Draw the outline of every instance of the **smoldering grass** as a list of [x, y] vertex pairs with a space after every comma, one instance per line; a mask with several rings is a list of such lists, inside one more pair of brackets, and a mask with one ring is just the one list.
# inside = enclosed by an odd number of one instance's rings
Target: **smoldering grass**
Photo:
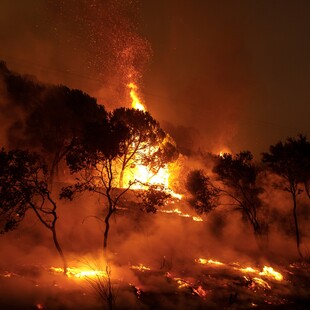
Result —
[[97, 272], [103, 270], [99, 264], [95, 263], [87, 262], [87, 267], [95, 273], [91, 276], [85, 276], [85, 279], [89, 285], [93, 292], [97, 297], [102, 305], [107, 307], [109, 310], [116, 309], [116, 302], [119, 290], [119, 286], [113, 281], [111, 276], [112, 272], [112, 267], [107, 264], [105, 267], [105, 272]]

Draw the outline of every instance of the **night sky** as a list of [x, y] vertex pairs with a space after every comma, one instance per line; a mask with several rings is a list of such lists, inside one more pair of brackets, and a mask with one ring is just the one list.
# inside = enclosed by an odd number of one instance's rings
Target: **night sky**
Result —
[[[310, 116], [309, 90], [310, 72], [310, 1], [214, 1], [156, 0], [126, 1], [122, 0], [108, 1], [38, 0], [18, 1], [0, 0], [0, 58], [6, 61], [9, 68], [19, 72], [35, 75], [40, 80], [79, 88], [98, 97], [99, 102], [109, 106], [125, 105], [122, 97], [117, 97], [121, 92], [122, 75], [126, 65], [135, 67], [139, 73], [138, 80], [148, 109], [155, 118], [171, 126], [183, 126], [193, 133], [193, 144], [203, 149], [217, 151], [224, 147], [236, 152], [247, 148], [257, 156], [271, 144], [299, 133], [310, 134]], [[138, 45], [130, 62], [119, 61], [119, 51]]]

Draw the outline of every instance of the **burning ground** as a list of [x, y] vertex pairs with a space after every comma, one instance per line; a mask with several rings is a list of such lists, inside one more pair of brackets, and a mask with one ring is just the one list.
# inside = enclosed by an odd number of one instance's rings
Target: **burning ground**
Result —
[[[309, 264], [299, 262], [291, 263], [289, 258], [276, 256], [272, 253], [260, 256], [252, 238], [245, 235], [246, 229], [238, 217], [234, 218], [235, 222], [239, 221], [240, 230], [227, 226], [223, 229], [221, 237], [210, 228], [210, 222], [215, 219], [203, 217], [203, 221], [194, 221], [187, 212], [191, 212], [180, 200], [164, 207], [169, 213], [146, 214], [140, 211], [130, 199], [126, 202], [113, 219], [110, 240], [109, 259], [102, 258], [101, 244], [102, 224], [94, 217], [100, 214], [100, 205], [97, 197], [89, 196], [81, 199], [78, 207], [73, 203], [67, 204], [60, 214], [61, 241], [64, 246], [69, 263], [67, 277], [64, 276], [60, 260], [56, 254], [49, 236], [45, 230], [31, 214], [28, 219], [17, 231], [12, 232], [1, 238], [2, 256], [0, 278], [2, 308], [27, 309], [75, 309], [78, 303], [80, 309], [99, 309], [106, 306], [106, 301], [96, 294], [93, 284], [102, 281], [107, 289], [107, 264], [109, 268], [116, 309], [153, 309], [157, 308], [172, 309], [199, 309], [207, 307], [213, 309], [248, 309], [252, 308], [265, 309], [306, 309], [309, 302]], [[86, 218], [89, 213], [89, 205], [98, 207], [92, 207], [93, 217]], [[179, 211], [174, 213], [177, 205]]]
[[[310, 143], [303, 134], [271, 145], [269, 151], [263, 154], [261, 161], [254, 159], [250, 151], [232, 152], [226, 144], [235, 133], [235, 115], [240, 109], [246, 77], [238, 78], [227, 87], [232, 91], [223, 91], [223, 80], [226, 70], [233, 71], [224, 60], [224, 70], [215, 66], [216, 80], [200, 81], [194, 97], [191, 90], [182, 96], [200, 104], [207, 83], [208, 98], [218, 102], [208, 110], [215, 113], [200, 116], [194, 104], [184, 110], [192, 113], [181, 113], [180, 118], [202, 119], [210, 128], [202, 135], [193, 127], [170, 123], [178, 116], [161, 124], [148, 111], [148, 103], [143, 100], [143, 74], [152, 54], [150, 43], [137, 32], [137, 1], [80, 1], [78, 6], [74, 1], [46, 1], [38, 10], [46, 9], [51, 22], [38, 29], [42, 16], [37, 20], [34, 33], [32, 22], [27, 39], [34, 44], [24, 44], [23, 55], [31, 54], [32, 46], [37, 46], [41, 59], [58, 57], [58, 43], [62, 46], [63, 58], [52, 64], [58, 73], [46, 75], [39, 69], [38, 78], [55, 84], [40, 83], [35, 77], [14, 72], [4, 62], [0, 62], [0, 226], [1, 230], [0, 295], [1, 309], [220, 309], [309, 309], [309, 209]], [[90, 72], [99, 78], [93, 86], [89, 79], [86, 83], [74, 82], [69, 73], [67, 81], [59, 77], [59, 69], [64, 63], [73, 69], [79, 64], [84, 73]], [[21, 50], [9, 44], [13, 56]], [[11, 15], [15, 10], [9, 4], [5, 4]], [[27, 17], [35, 13], [25, 6]], [[78, 89], [58, 84], [64, 81]], [[27, 21], [22, 18], [21, 28], [26, 27]], [[44, 44], [48, 53], [42, 53]]]

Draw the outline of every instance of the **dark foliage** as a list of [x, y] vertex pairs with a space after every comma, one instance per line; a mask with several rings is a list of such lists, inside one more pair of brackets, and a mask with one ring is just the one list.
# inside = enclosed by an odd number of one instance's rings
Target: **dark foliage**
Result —
[[226, 153], [222, 156], [216, 156], [213, 171], [216, 175], [218, 180], [225, 186], [220, 189], [222, 195], [226, 196], [231, 200], [231, 204], [241, 211], [243, 214], [244, 218], [250, 222], [253, 228], [255, 235], [257, 236], [261, 235], [266, 228], [266, 225], [262, 223], [258, 213], [261, 207], [262, 203], [258, 195], [263, 191], [261, 187], [257, 185], [257, 178], [259, 171], [258, 167], [252, 162], [253, 156], [249, 151], [242, 151], [234, 156]]
[[58, 241], [56, 232], [57, 212], [56, 214], [57, 206], [48, 188], [48, 179], [47, 166], [38, 154], [33, 153], [23, 150], [12, 150], [7, 152], [2, 148], [0, 152], [0, 220], [2, 225], [1, 230], [2, 233], [17, 228], [18, 224], [24, 219], [25, 215], [28, 210], [33, 210], [42, 224], [51, 231], [55, 246], [64, 264], [64, 272], [66, 272], [67, 264], [62, 250]]
[[142, 210], [147, 212], [148, 213], [153, 212], [151, 213], [156, 213], [158, 207], [163, 207], [168, 201], [172, 196], [167, 192], [167, 188], [164, 186], [160, 184], [145, 184], [147, 187], [147, 189], [138, 191], [137, 196], [140, 200], [139, 205], [141, 209]]
[[269, 149], [269, 153], [263, 153], [262, 161], [266, 164], [269, 170], [282, 177], [285, 182], [283, 183], [277, 184], [277, 187], [290, 193], [293, 201], [293, 213], [295, 228], [297, 250], [300, 256], [303, 256], [300, 249], [300, 234], [297, 213], [297, 197], [302, 191], [299, 185], [303, 184], [309, 198], [310, 162], [310, 144], [304, 135], [300, 135], [296, 138], [287, 138], [284, 143], [280, 141], [274, 145], [271, 145]]
[[187, 191], [191, 194], [192, 198], [188, 199], [190, 204], [196, 211], [199, 214], [207, 213], [215, 209], [218, 204], [218, 200], [219, 190], [212, 185], [208, 176], [206, 176], [202, 170], [192, 170], [187, 177], [186, 184], [185, 184]]

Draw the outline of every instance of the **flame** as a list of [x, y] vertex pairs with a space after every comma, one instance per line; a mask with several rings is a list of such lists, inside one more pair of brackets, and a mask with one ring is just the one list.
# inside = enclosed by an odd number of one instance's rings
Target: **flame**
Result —
[[239, 270], [244, 273], [258, 273], [259, 271], [255, 269], [254, 269], [251, 267], [248, 267], [244, 268], [234, 268], [238, 270]]
[[[150, 173], [149, 169], [145, 166], [141, 165], [137, 165], [134, 174], [135, 179], [142, 183], [156, 184], [160, 184], [166, 186], [164, 187], [168, 187], [169, 183], [168, 181], [169, 179], [169, 173], [167, 167], [163, 168], [162, 168], [154, 175]], [[132, 186], [132, 188], [141, 189], [142, 185], [138, 183], [137, 183]]]
[[138, 89], [137, 85], [132, 82], [131, 82], [127, 85], [130, 90], [130, 96], [132, 100], [132, 108], [143, 111], [146, 111], [146, 109], [144, 105], [141, 102], [137, 93], [137, 89]]
[[273, 278], [278, 281], [282, 281], [283, 279], [283, 278], [282, 274], [274, 270], [272, 267], [264, 266], [263, 269], [263, 271], [258, 274]]
[[231, 154], [231, 150], [230, 149], [226, 147], [224, 147], [220, 148], [218, 151], [214, 152], [217, 154], [221, 157], [223, 157], [225, 153], [226, 154]]
[[[283, 280], [283, 276], [280, 272], [276, 271], [271, 267], [265, 266], [263, 268], [261, 272], [257, 269], [250, 267], [246, 267], [242, 268], [238, 267], [232, 267], [231, 265], [227, 265], [225, 266], [231, 267], [235, 270], [237, 270], [243, 273], [251, 273], [269, 278], [277, 281], [281, 281]], [[199, 258], [195, 260], [196, 262], [204, 265], [208, 264], [219, 265], [225, 265], [224, 263], [210, 259], [200, 258]]]
[[197, 262], [204, 265], [208, 264], [217, 265], [224, 265], [224, 263], [222, 263], [222, 262], [210, 259], [199, 258], [195, 260]]
[[[107, 278], [107, 273], [101, 270], [95, 270], [83, 268], [73, 267], [69, 267], [68, 266], [66, 275], [70, 278], [76, 278], [80, 279], [87, 278], [92, 278], [103, 277]], [[64, 269], [59, 267], [52, 267], [51, 266], [50, 271], [57, 273], [64, 273]]]
[[[155, 174], [150, 171], [147, 166], [141, 165], [136, 165], [131, 172], [133, 175], [135, 180], [139, 181], [130, 188], [135, 189], [142, 189], [144, 188], [143, 184], [149, 183], [150, 184], [159, 184], [163, 185], [167, 188], [169, 188], [169, 180], [170, 174], [169, 170], [168, 165], [166, 165], [158, 170]], [[131, 104], [132, 108], [143, 111], [146, 111], [146, 108], [139, 97], [138, 92], [138, 86], [134, 82], [130, 82], [127, 86], [129, 88], [130, 92], [129, 92], [132, 102]], [[181, 199], [182, 197], [181, 195], [174, 193], [170, 188], [169, 192], [173, 198]], [[148, 152], [147, 156], [152, 156], [158, 149], [154, 147], [149, 150], [144, 152]], [[125, 174], [125, 179], [128, 178], [127, 182], [132, 180], [130, 173]]]
[[194, 286], [194, 284], [187, 280], [177, 277], [173, 277], [171, 273], [167, 272], [166, 275], [167, 278], [171, 279], [177, 283], [178, 287], [178, 289], [189, 288], [192, 290], [192, 293], [197, 295], [202, 298], [205, 298], [207, 295], [207, 290], [206, 292], [200, 284], [197, 288], [197, 286]]
[[[172, 210], [157, 210], [157, 212], [172, 214], [176, 214], [181, 217], [192, 218], [192, 220], [199, 222], [203, 221], [203, 219], [201, 217], [197, 216], [193, 216], [189, 214], [183, 212], [177, 208], [176, 208]], [[183, 198], [182, 197], [181, 195], [174, 193], [172, 195], [173, 197], [177, 197], [179, 199]]]

